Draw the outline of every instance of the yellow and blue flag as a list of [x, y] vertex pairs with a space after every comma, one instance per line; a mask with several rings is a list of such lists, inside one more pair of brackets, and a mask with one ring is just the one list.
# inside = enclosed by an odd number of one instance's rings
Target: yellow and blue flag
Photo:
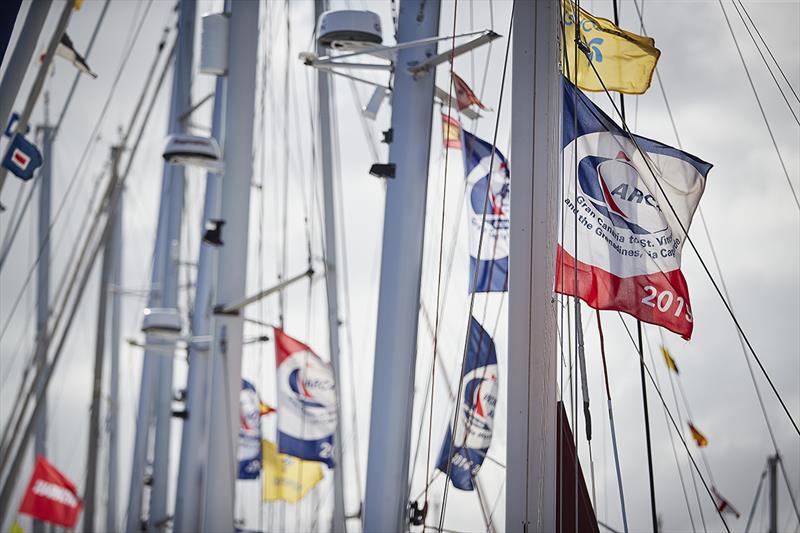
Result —
[[289, 455], [278, 453], [276, 443], [266, 440], [262, 440], [263, 468], [262, 472], [263, 484], [263, 501], [282, 501], [293, 503], [301, 500], [315, 486], [324, 478], [321, 463], [314, 461], [305, 461]]
[[[654, 70], [661, 51], [656, 48], [654, 39], [623, 30], [607, 19], [596, 17], [582, 9], [576, 10], [574, 3], [570, 0], [564, 0], [564, 24], [566, 55], [565, 75], [576, 85], [583, 90], [601, 92], [604, 84], [607, 89], [629, 94], [642, 94], [649, 88]], [[580, 50], [575, 54], [575, 34], [578, 23], [580, 27], [580, 40], [588, 50], [586, 54]], [[592, 63], [597, 72], [592, 67]]]

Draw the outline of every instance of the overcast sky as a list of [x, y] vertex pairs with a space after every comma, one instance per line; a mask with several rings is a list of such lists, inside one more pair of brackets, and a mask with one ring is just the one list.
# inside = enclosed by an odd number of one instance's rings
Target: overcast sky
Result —
[[[658, 65], [684, 149], [713, 164], [701, 204], [738, 319], [796, 419], [800, 417], [800, 218], [717, 1], [642, 1], [646, 28], [662, 52]], [[252, 191], [248, 293], [275, 283], [281, 261], [282, 209], [287, 208], [287, 275], [306, 269], [309, 239], [316, 266], [321, 256], [321, 185], [312, 163], [313, 145], [310, 124], [315, 110], [314, 73], [295, 58], [299, 52], [312, 49], [313, 1], [292, 1], [289, 45], [284, 2], [269, 0], [263, 10], [261, 49], [268, 55], [267, 75], [256, 92], [255, 186]], [[341, 284], [345, 463], [347, 511], [354, 513], [364, 492], [385, 185], [367, 173], [371, 163], [387, 161], [387, 147], [378, 141], [391, 120], [388, 99], [374, 122], [362, 123], [357, 109], [369, 99], [370, 89], [338, 78], [334, 84], [340, 216], [339, 239]], [[690, 291], [696, 328], [690, 343], [663, 332], [677, 362], [694, 422], [710, 440], [706, 453], [716, 487], [745, 516], [728, 522], [733, 531], [742, 531], [767, 456], [773, 452], [735, 329], [693, 251], [684, 247], [683, 269]], [[100, 77], [82, 79], [54, 148], [54, 215], [87, 143], [138, 19], [147, 16], [101, 128], [54, 228], [51, 290], [58, 288], [69, 253], [88, 228], [79, 227], [120, 126], [126, 127], [164, 27], [175, 22], [172, 1], [113, 1], [88, 62]], [[48, 458], [83, 490], [96, 315], [97, 273], [88, 288], [50, 391]], [[650, 522], [638, 357], [616, 313], [602, 313], [630, 530], [646, 531]], [[148, 287], [162, 169], [161, 158], [167, 118], [168, 82], [160, 97], [129, 178], [124, 207], [124, 288], [139, 292]], [[456, 60], [454, 68], [494, 110], [501, 107], [500, 81], [512, 2], [463, 1], [442, 3], [440, 35], [450, 34], [455, 12], [457, 33], [492, 28], [504, 38]], [[456, 380], [467, 320], [467, 247], [460, 152], [449, 152], [444, 250], [455, 250], [439, 344], [449, 379]], [[593, 452], [597, 518], [619, 530], [622, 526], [608, 428], [594, 314], [584, 307], [587, 359], [594, 426]], [[724, 2], [793, 184], [800, 190], [800, 131], [728, 0]], [[665, 531], [692, 531], [662, 409], [653, 386], [649, 390], [658, 508]], [[796, 92], [800, 84], [800, 2], [744, 2]], [[5, 424], [16, 394], [21, 371], [33, 345], [35, 291], [30, 285], [0, 344], [0, 420]], [[329, 478], [301, 506], [266, 506], [258, 519], [258, 487], [241, 481], [237, 513], [251, 529], [284, 523], [287, 529], [309, 530], [315, 503], [323, 502], [319, 528], [326, 531], [332, 502]], [[433, 316], [445, 162], [437, 106], [434, 110], [422, 298]], [[324, 283], [312, 284], [301, 283], [286, 292], [285, 329], [328, 358]], [[506, 420], [507, 304], [499, 294], [476, 299], [476, 317], [495, 334], [499, 360], [500, 398], [490, 456], [505, 464]], [[120, 509], [126, 509], [141, 352], [126, 345], [122, 348]], [[0, 278], [0, 319], [4, 324], [36, 253], [36, 209], [30, 209]], [[677, 145], [657, 84], [643, 96], [626, 100], [629, 123], [638, 134]], [[800, 493], [800, 441], [760, 375], [758, 379], [794, 491]], [[188, 176], [181, 260], [196, 261], [205, 174], [191, 169]], [[242, 374], [254, 381], [267, 403], [274, 403], [274, 346], [270, 343], [246, 348]], [[475, 494], [449, 490], [445, 527], [461, 531], [485, 531]], [[479, 475], [498, 532], [505, 526], [504, 468], [487, 461]], [[422, 317], [420, 326], [412, 454], [415, 450], [424, 390], [431, 367], [432, 341]], [[74, 73], [72, 66], [58, 57], [44, 88], [51, 94], [51, 119], [59, 114]], [[78, 50], [84, 50], [103, 3], [87, 0], [67, 29]], [[437, 456], [452, 406], [437, 374], [431, 456]], [[381, 15], [385, 43], [394, 42], [390, 1], [333, 2], [333, 8], [371, 9]], [[142, 296], [124, 297], [123, 338], [140, 338]], [[509, 156], [513, 182], [515, 154], [508, 154], [512, 110], [509, 78], [499, 121], [498, 148]], [[658, 352], [660, 332], [650, 325], [645, 329], [667, 404], [675, 411], [665, 367]], [[274, 323], [279, 317], [277, 297], [248, 310], [247, 316]], [[702, 256], [719, 280], [699, 218], [690, 230]], [[782, 482], [779, 519], [781, 530], [793, 531], [797, 525]], [[426, 433], [412, 482], [412, 498], [424, 488]], [[632, 1], [621, 1], [621, 26], [639, 32], [639, 23]], [[11, 207], [20, 189], [32, 186], [10, 177], [2, 193], [2, 202]], [[723, 530], [707, 496], [699, 494], [708, 530]], [[581, 5], [597, 16], [612, 18], [611, 1], [587, 0]], [[491, 140], [496, 114], [488, 113], [472, 127], [480, 137]], [[214, 87], [211, 76], [195, 76], [192, 99], [198, 101]], [[63, 4], [56, 0], [37, 47], [43, 50]], [[589, 480], [589, 459], [581, 421], [578, 425], [580, 457]], [[172, 479], [177, 468], [180, 422], [173, 423]], [[211, 122], [209, 103], [192, 118], [200, 131]], [[32, 64], [14, 109], [20, 110], [36, 71]], [[177, 359], [175, 388], [185, 384], [185, 360]], [[696, 528], [702, 531], [693, 489], [687, 486]], [[197, 13], [219, 10], [222, 2], [202, 1]], [[686, 455], [676, 440], [682, 473], [689, 482]], [[11, 45], [15, 42], [30, 1], [24, 1]], [[432, 509], [442, 492], [442, 478], [433, 484]], [[755, 515], [756, 530], [766, 529], [762, 506]], [[34, 127], [45, 119], [41, 101], [34, 114]], [[447, 70], [437, 71], [437, 85], [447, 87]], [[268, 421], [263, 435], [274, 439], [274, 424]], [[185, 267], [184, 281], [191, 282], [196, 273]], [[11, 209], [0, 215], [4, 233]], [[608, 111], [604, 94], [593, 99]], [[263, 331], [248, 324], [247, 336]], [[180, 297], [184, 312], [191, 292]], [[288, 173], [287, 202], [282, 197]], [[25, 467], [21, 486], [31, 471]]]

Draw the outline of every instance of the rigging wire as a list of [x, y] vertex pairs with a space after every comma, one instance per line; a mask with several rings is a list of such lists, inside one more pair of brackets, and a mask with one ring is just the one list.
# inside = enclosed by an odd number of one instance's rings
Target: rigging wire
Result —
[[765, 57], [744, 17], [742, 13], [737, 5], [735, 0], [730, 0], [733, 6], [746, 29], [754, 45], [777, 87], [790, 112], [796, 123], [800, 126], [800, 120], [794, 110], [769, 63]]
[[[14, 210], [8, 220], [15, 221], [8, 225], [2, 243], [0, 255], [0, 269], [1, 269], [16, 234], [33, 196], [41, 180], [35, 180], [29, 189], [28, 194], [20, 211], [19, 201], [24, 188], [20, 186], [17, 198], [14, 205]], [[57, 135], [73, 97], [77, 86], [81, 78], [81, 72], [77, 71], [74, 78], [61, 111], [51, 134], [52, 138], [51, 143], [55, 139]], [[106, 15], [111, 0], [105, 0], [104, 4], [95, 26], [83, 57], [88, 60], [94, 45], [95, 41]], [[18, 218], [14, 215], [19, 211]]]
[[[643, 160], [665, 200], [676, 219], [682, 231], [690, 245], [728, 313], [740, 334], [741, 334], [759, 366], [786, 415], [796, 432], [800, 435], [800, 431], [789, 410], [783, 398], [779, 392], [744, 331], [730, 304], [723, 294], [719, 285], [712, 275], [709, 268], [691, 236], [689, 234], [688, 229], [680, 219], [672, 202], [664, 190], [663, 186], [658, 178], [661, 174], [660, 169], [655, 169], [644, 151], [639, 145], [635, 137], [630, 131], [624, 119], [622, 123], [624, 131], [642, 156]], [[588, 62], [600, 82], [614, 109], [619, 116], [619, 110], [604, 83], [592, 61]], [[659, 170], [658, 175], [655, 170]]]
[[[655, 381], [649, 368], [645, 364], [645, 370], [660, 399], [663, 406], [685, 449], [693, 467], [701, 481], [711, 501], [727, 532], [730, 533], [730, 529], [721, 512], [710, 488], [702, 474], [697, 463], [691, 453], [680, 429], [669, 410], [662, 394]], [[638, 349], [636, 346], [636, 342], [626, 323], [622, 320], [623, 326], [632, 344], [637, 351], [638, 358]], [[680, 410], [677, 404], [676, 407]]]
[[[795, 202], [800, 211], [800, 200], [790, 177], [764, 109], [760, 98], [749, 70], [746, 63], [734, 31], [732, 27], [726, 11], [721, 0], [717, 0], [723, 13], [728, 28], [734, 41], [735, 46], [758, 106], [781, 166]], [[800, 433], [795, 424], [795, 429]]]
[[[513, 25], [514, 13], [516, 5], [516, 0], [512, 5], [511, 13], [509, 19], [508, 36], [503, 62], [503, 67], [492, 145], [492, 152], [490, 157], [489, 166], [490, 172], [494, 167], [494, 162], [499, 126], [504, 94]], [[476, 293], [474, 289], [477, 287], [477, 278], [479, 270], [475, 269], [471, 285], [472, 291], [470, 297], [467, 329], [459, 375], [459, 383], [456, 397], [460, 398], [462, 394], [463, 376], [468, 351], [470, 334], [469, 323], [472, 319]], [[476, 257], [480, 257], [483, 244], [489, 197], [491, 187], [487, 187], [484, 196], [482, 218]], [[451, 471], [452, 467], [452, 461], [448, 460], [439, 526], [440, 531], [444, 524]], [[451, 450], [454, 445], [459, 409], [455, 408], [453, 417], [451, 437], [447, 449]]]
[[[41, 258], [44, 248], [49, 241], [54, 227], [67, 203], [70, 193], [76, 182], [88, 152], [104, 119], [117, 86], [134, 46], [130, 47], [122, 60], [115, 79], [110, 89], [105, 103], [87, 143], [74, 173], [63, 195], [60, 203], [51, 221], [35, 260], [28, 272], [9, 314], [9, 318], [0, 331], [0, 339], [4, 336], [26, 287], [29, 283]], [[135, 38], [137, 40], [148, 12], [153, 0], [149, 0], [147, 7], [136, 29]]]

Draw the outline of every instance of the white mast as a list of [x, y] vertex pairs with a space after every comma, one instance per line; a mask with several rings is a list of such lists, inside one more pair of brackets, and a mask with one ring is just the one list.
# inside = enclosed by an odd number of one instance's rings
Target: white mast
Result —
[[[205, 475], [205, 453], [207, 449], [208, 429], [207, 409], [209, 378], [209, 354], [208, 343], [199, 344], [189, 343], [189, 365], [186, 390], [186, 416], [184, 420], [181, 441], [180, 459], [175, 504], [174, 531], [199, 531], [202, 515], [201, 508]], [[203, 337], [210, 334], [214, 272], [216, 255], [214, 245], [201, 241], [199, 254], [194, 305], [190, 326], [192, 338]], [[224, 109], [226, 80], [225, 76], [218, 76], [216, 82], [211, 134], [224, 150]], [[202, 223], [219, 217], [219, 190], [220, 174], [210, 170], [207, 175]], [[226, 9], [231, 1], [226, 0]]]
[[[336, 464], [334, 472], [334, 510], [332, 520], [332, 531], [337, 533], [346, 531], [346, 515], [344, 497], [344, 473], [342, 427], [342, 397], [341, 364], [339, 344], [338, 290], [337, 277], [336, 212], [335, 212], [330, 111], [330, 79], [328, 73], [321, 69], [317, 71], [321, 154], [325, 224], [325, 268], [329, 337], [329, 354], [334, 369], [336, 389], [337, 423], [335, 435], [334, 459]], [[317, 22], [326, 8], [327, 0], [315, 0], [315, 18]], [[323, 47], [318, 44], [316, 49], [321, 56]]]
[[[228, 84], [226, 94], [224, 168], [221, 198], [221, 217], [225, 222], [225, 231], [217, 259], [217, 282], [214, 302], [223, 307], [244, 300], [246, 287], [248, 233], [252, 171], [253, 129], [256, 77], [259, 42], [259, 1], [237, 0], [232, 2], [228, 38]], [[232, 531], [234, 527], [234, 510], [238, 437], [243, 321], [240, 310], [229, 314], [216, 314], [212, 321], [213, 339], [210, 362], [209, 419], [216, 426], [209, 434], [202, 531]]]
[[[405, 531], [408, 526], [408, 478], [413, 391], [416, 357], [420, 288], [434, 88], [434, 69], [422, 72], [415, 78], [408, 70], [436, 54], [436, 43], [399, 50], [396, 63], [392, 104], [392, 139], [389, 160], [395, 167], [395, 177], [388, 180], [385, 215], [371, 416], [364, 525], [364, 531]], [[433, 37], [438, 33], [440, 0], [402, 0], [399, 7], [397, 40], [401, 43]]]
[[[174, 346], [174, 342], [160, 337], [146, 336], [146, 346], [160, 344], [165, 346], [157, 351], [145, 350], [138, 409], [128, 507], [127, 531], [140, 530], [143, 489], [151, 421], [154, 409], [156, 417], [155, 446], [148, 528], [164, 528], [167, 518], [167, 497], [172, 389], [172, 357], [163, 352]], [[164, 163], [157, 235], [153, 263], [150, 294], [147, 306], [151, 308], [176, 308], [178, 293], [178, 257], [173, 256], [173, 250], [179, 250], [181, 218], [184, 192], [184, 167]], [[168, 133], [181, 133], [186, 130], [179, 117], [190, 107], [191, 74], [194, 38], [195, 2], [188, 0], [180, 0], [177, 54], [174, 63], [172, 94], [168, 123]]]
[[506, 531], [556, 531], [556, 332], [553, 288], [557, 213], [556, 204], [559, 163], [560, 79], [557, 68], [558, 50], [558, 13], [560, 2], [553, 0], [516, 3], [513, 24], [512, 138], [511, 150], [513, 194], [511, 198], [513, 215], [510, 236], [508, 397], [508, 421], [506, 485]]
[[[48, 115], [49, 94], [45, 92], [45, 125], [41, 127], [43, 152], [43, 163], [39, 177], [40, 183], [39, 187], [38, 236], [39, 261], [37, 267], [37, 303], [35, 375], [43, 373], [47, 364], [47, 356], [49, 343], [48, 332], [49, 302], [50, 259], [49, 228], [50, 224], [52, 172], [52, 150], [54, 129], [50, 125]], [[47, 395], [45, 391], [41, 396], [42, 406], [36, 421], [34, 447], [34, 456], [47, 456]], [[44, 533], [44, 524], [40, 521], [34, 519], [33, 526], [34, 533]]]

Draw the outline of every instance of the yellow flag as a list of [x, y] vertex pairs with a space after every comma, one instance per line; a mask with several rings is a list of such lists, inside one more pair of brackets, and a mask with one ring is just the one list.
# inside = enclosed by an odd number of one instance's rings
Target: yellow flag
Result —
[[[575, 6], [571, 0], [564, 0], [565, 16], [565, 43], [567, 50], [568, 70], [566, 64], [564, 69], [571, 81], [583, 90], [596, 92], [603, 91], [603, 85], [598, 78], [598, 73], [607, 89], [629, 94], [642, 94], [649, 88], [654, 70], [660, 54], [653, 39], [622, 30], [607, 19], [595, 17], [583, 9], [579, 9], [580, 39], [589, 49], [588, 53], [597, 72], [592, 69], [586, 54], [579, 49], [575, 59]], [[575, 72], [577, 64], [577, 83]]]
[[11, 525], [9, 532], [10, 533], [25, 533], [25, 532], [17, 521], [15, 520]]
[[75, 0], [74, 7], [75, 10], [80, 10], [82, 6], [83, 2], [83, 0]]
[[665, 360], [666, 364], [670, 370], [674, 371], [676, 374], [680, 374], [677, 366], [666, 347], [662, 346], [661, 350]]
[[278, 453], [276, 443], [262, 439], [263, 461], [262, 477], [263, 481], [263, 501], [283, 501], [294, 503], [302, 499], [324, 477], [320, 463], [312, 461], [306, 461], [290, 456]]
[[698, 447], [703, 448], [708, 445], [708, 440], [691, 422], [687, 422], [692, 436], [696, 443]]

